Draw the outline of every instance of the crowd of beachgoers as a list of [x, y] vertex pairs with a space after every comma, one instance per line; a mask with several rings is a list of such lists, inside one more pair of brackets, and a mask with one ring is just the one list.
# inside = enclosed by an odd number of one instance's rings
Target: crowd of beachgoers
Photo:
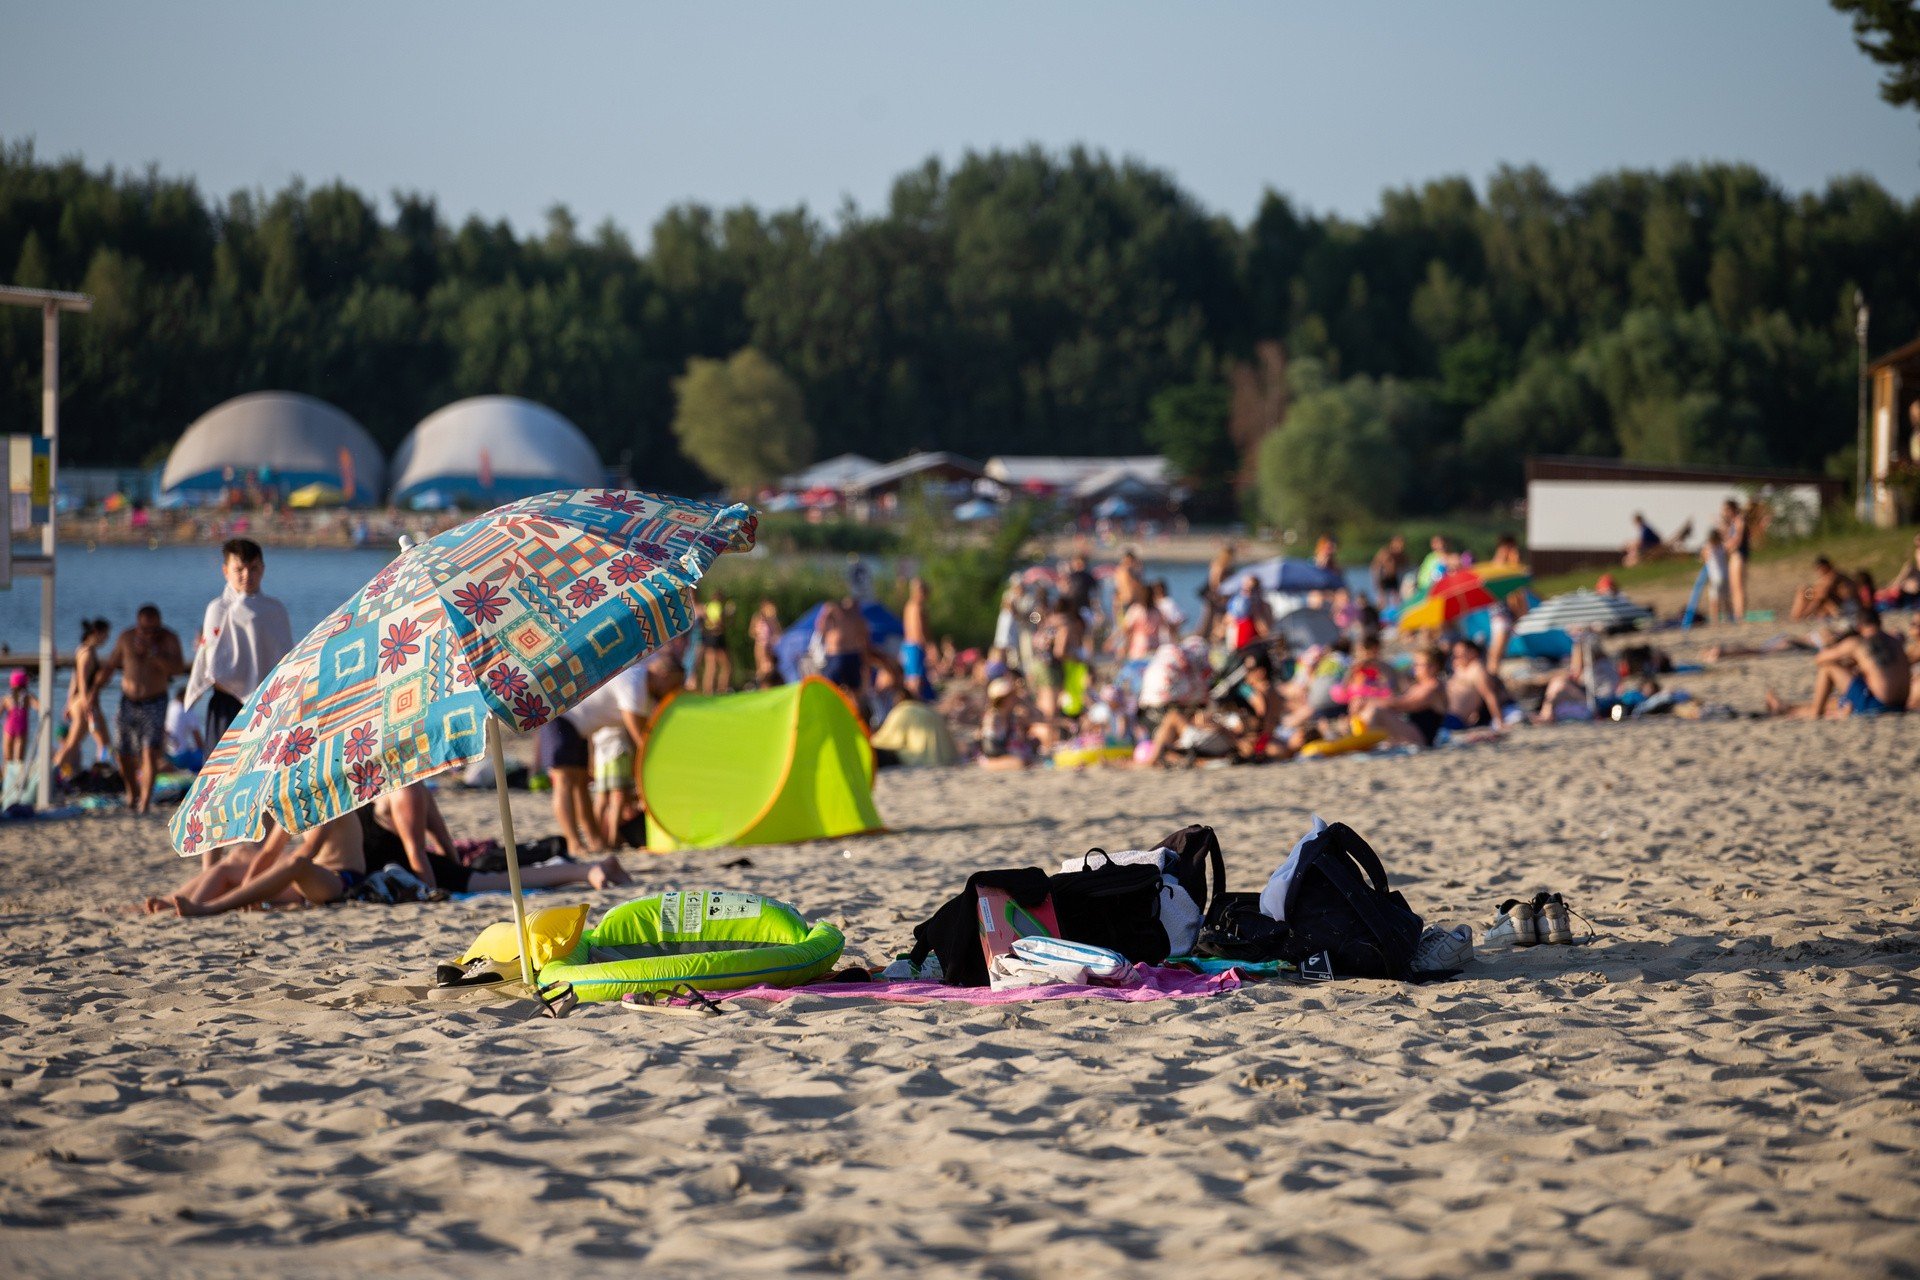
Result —
[[[881, 766], [965, 764], [987, 770], [1252, 764], [1370, 750], [1408, 752], [1491, 739], [1530, 722], [1737, 714], [1690, 698], [1672, 682], [1685, 674], [1658, 629], [1579, 637], [1556, 661], [1515, 640], [1519, 622], [1536, 603], [1516, 541], [1504, 536], [1485, 562], [1435, 536], [1417, 562], [1398, 536], [1372, 556], [1365, 591], [1348, 586], [1337, 542], [1321, 537], [1300, 576], [1321, 585], [1295, 592], [1266, 565], [1240, 564], [1233, 542], [1223, 542], [1209, 565], [1199, 609], [1189, 616], [1131, 549], [1100, 565], [1084, 546], [1016, 573], [1005, 586], [991, 646], [968, 649], [930, 631], [927, 585], [910, 580], [898, 617], [876, 604], [871, 566], [849, 556], [846, 594], [821, 604], [799, 638], [769, 600], [745, 610], [716, 589], [701, 593], [694, 629], [539, 730], [530, 782], [551, 792], [554, 862], [530, 873], [536, 883], [621, 883], [619, 850], [646, 845], [641, 769], [653, 709], [680, 691], [718, 695], [817, 675], [839, 687], [867, 724]], [[294, 639], [285, 607], [263, 590], [265, 554], [256, 542], [236, 537], [220, 553], [225, 583], [188, 644], [148, 606], [118, 635], [103, 619], [84, 622], [53, 761], [65, 788], [118, 790], [133, 813], [152, 809], [157, 781], [193, 771]], [[450, 833], [429, 788], [414, 786], [295, 840], [284, 833], [214, 856], [177, 892], [147, 900], [148, 909], [194, 914], [266, 903], [339, 901], [385, 867], [397, 868], [428, 896], [493, 886], [498, 850]], [[1720, 644], [1695, 655], [1701, 662], [1801, 652], [1816, 668], [1813, 699], [1792, 706], [1768, 694], [1766, 713], [1821, 718], [1906, 710], [1919, 706], [1920, 612], [1898, 634], [1879, 614], [1920, 604], [1920, 537], [1910, 557], [1886, 587], [1818, 558], [1789, 610], [1799, 628], [1755, 644]], [[1755, 537], [1748, 510], [1731, 503], [1702, 547], [1705, 618], [1746, 614], [1744, 567]], [[1509, 590], [1431, 626], [1407, 627], [1412, 607], [1467, 570]], [[4, 705], [5, 757], [19, 782], [37, 706], [24, 671], [14, 672]], [[734, 671], [728, 633], [744, 625], [751, 641], [752, 670]], [[1643, 522], [1630, 552], [1646, 559], [1667, 549]], [[100, 695], [116, 680], [121, 694], [110, 723]], [[1610, 574], [1599, 575], [1599, 593], [1618, 594]], [[90, 741], [99, 758], [82, 768]]]

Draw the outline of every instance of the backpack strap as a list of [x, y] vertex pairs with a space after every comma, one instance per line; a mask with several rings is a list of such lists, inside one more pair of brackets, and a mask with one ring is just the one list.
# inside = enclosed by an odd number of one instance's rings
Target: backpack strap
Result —
[[1387, 875], [1377, 854], [1365, 840], [1345, 823], [1333, 823], [1326, 829], [1326, 834], [1340, 851], [1354, 860], [1375, 888], [1383, 894], [1390, 891]]
[[1082, 870], [1091, 870], [1096, 869], [1091, 861], [1092, 855], [1099, 854], [1105, 861], [1108, 866], [1114, 865], [1107, 850], [1097, 847], [1092, 847], [1087, 850], [1083, 857]]

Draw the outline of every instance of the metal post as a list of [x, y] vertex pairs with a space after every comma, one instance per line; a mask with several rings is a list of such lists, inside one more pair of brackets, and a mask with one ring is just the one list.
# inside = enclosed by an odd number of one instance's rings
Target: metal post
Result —
[[[43, 527], [41, 564], [33, 566], [42, 573], [39, 695], [44, 726], [56, 722], [53, 702], [55, 575], [58, 445], [58, 399], [59, 315], [63, 311], [87, 314], [93, 305], [90, 296], [75, 293], [0, 285], [0, 304], [30, 306], [41, 312], [43, 319], [43, 362], [42, 433], [47, 442], [49, 491], [47, 517]], [[44, 808], [52, 803], [52, 731], [43, 729], [36, 764], [39, 802]], [[10, 510], [0, 510], [0, 519], [11, 519]], [[0, 501], [11, 502], [8, 496], [0, 493]]]
[[1862, 291], [1856, 289], [1854, 296], [1856, 311], [1856, 333], [1858, 353], [1857, 393], [1857, 516], [1862, 523], [1869, 523], [1874, 516], [1870, 483], [1868, 381], [1867, 377], [1869, 310]]
[[538, 987], [531, 964], [529, 939], [509, 796], [506, 765], [499, 722], [489, 714], [485, 728], [488, 750], [495, 773], [501, 834], [509, 881], [510, 893], [518, 942], [522, 977], [530, 993], [538, 995]]
[[[57, 485], [50, 484], [46, 517], [42, 533], [42, 552], [46, 562], [41, 584], [40, 665], [39, 688], [40, 713], [43, 723], [37, 754], [38, 792], [40, 808], [53, 807], [52, 757], [54, 733], [45, 726], [58, 724], [54, 701], [56, 580], [55, 576]], [[48, 476], [58, 476], [58, 413], [59, 305], [50, 299], [43, 304], [43, 365], [42, 432], [48, 443]]]

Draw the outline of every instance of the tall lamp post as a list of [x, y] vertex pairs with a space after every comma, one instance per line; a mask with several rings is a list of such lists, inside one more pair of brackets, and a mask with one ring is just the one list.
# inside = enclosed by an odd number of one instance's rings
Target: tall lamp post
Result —
[[[53, 700], [55, 658], [55, 572], [57, 492], [55, 488], [58, 464], [59, 328], [61, 312], [85, 313], [91, 310], [92, 298], [82, 294], [0, 285], [0, 303], [31, 307], [41, 312], [43, 321], [42, 437], [47, 441], [47, 505], [40, 558], [15, 566], [21, 572], [37, 572], [41, 578], [41, 614], [38, 694], [43, 722], [35, 761], [40, 807], [52, 806], [52, 725], [58, 722]], [[11, 495], [0, 495], [10, 505]], [[0, 518], [12, 518], [8, 509]]]
[[1872, 520], [1872, 496], [1870, 491], [1868, 382], [1867, 377], [1869, 309], [1863, 292], [1856, 288], [1854, 296], [1858, 358], [1857, 372], [1857, 516], [1863, 524]]

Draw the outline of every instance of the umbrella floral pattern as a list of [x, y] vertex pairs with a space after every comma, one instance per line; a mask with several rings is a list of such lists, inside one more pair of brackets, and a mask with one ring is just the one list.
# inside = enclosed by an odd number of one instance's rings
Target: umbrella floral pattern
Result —
[[258, 688], [215, 748], [170, 825], [175, 847], [185, 855], [264, 835], [268, 816], [295, 834], [342, 815], [388, 792], [481, 757], [490, 715], [521, 731], [536, 729], [692, 625], [691, 591], [718, 554], [752, 548], [756, 522], [747, 507], [701, 503], [635, 490], [579, 490], [544, 494], [499, 508], [407, 550], [303, 639]]

